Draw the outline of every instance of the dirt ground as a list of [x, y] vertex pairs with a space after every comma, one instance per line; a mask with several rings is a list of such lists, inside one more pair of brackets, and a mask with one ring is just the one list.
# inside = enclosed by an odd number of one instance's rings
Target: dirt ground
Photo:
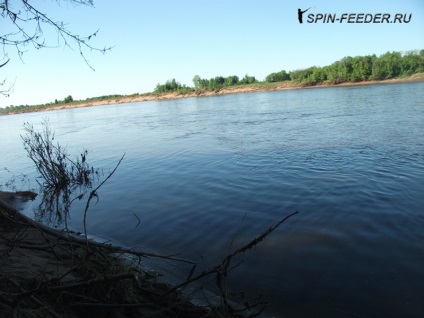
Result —
[[214, 317], [213, 312], [210, 308], [193, 305], [186, 296], [176, 291], [165, 297], [161, 296], [172, 287], [159, 282], [142, 271], [120, 261], [118, 257], [104, 250], [69, 241], [65, 233], [56, 234], [54, 230], [46, 232], [42, 226], [20, 214], [12, 205], [28, 197], [11, 192], [0, 192], [0, 317], [173, 317]]

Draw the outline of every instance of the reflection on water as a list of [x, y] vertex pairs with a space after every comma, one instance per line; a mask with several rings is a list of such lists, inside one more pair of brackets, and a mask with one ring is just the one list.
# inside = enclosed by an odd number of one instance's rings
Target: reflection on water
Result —
[[[102, 189], [99, 203], [91, 207], [88, 216], [88, 231], [94, 235], [165, 253], [177, 252], [206, 264], [216, 263], [227, 250], [232, 238], [234, 247], [240, 247], [283, 216], [296, 210], [301, 211], [254, 249], [230, 277], [233, 290], [246, 292], [253, 297], [260, 294], [272, 302], [271, 312], [284, 317], [400, 317], [423, 317], [424, 273], [424, 195], [424, 83], [404, 84], [256, 93], [76, 109], [25, 115], [0, 117], [0, 142], [3, 164], [13, 171], [31, 173], [33, 169], [26, 159], [18, 140], [23, 121], [37, 122], [48, 116], [59, 140], [73, 153], [84, 147], [90, 150], [94, 167], [112, 167], [122, 153], [128, 154], [120, 167]], [[84, 204], [76, 201], [71, 210], [71, 226], [80, 230]]]
[[[34, 214], [37, 219], [60, 224], [67, 221], [72, 202], [76, 200], [81, 200], [88, 191], [93, 188], [93, 182], [100, 179], [100, 171], [89, 164], [87, 160], [88, 151], [84, 150], [80, 155], [75, 157], [70, 155], [63, 146], [55, 140], [54, 132], [51, 128], [48, 120], [44, 120], [41, 124], [41, 129], [37, 129], [31, 123], [24, 123], [23, 128], [25, 134], [21, 136], [23, 144], [29, 158], [33, 162], [40, 177], [41, 181], [38, 181], [42, 199], [38, 209]], [[97, 197], [96, 189], [90, 191], [90, 198]]]

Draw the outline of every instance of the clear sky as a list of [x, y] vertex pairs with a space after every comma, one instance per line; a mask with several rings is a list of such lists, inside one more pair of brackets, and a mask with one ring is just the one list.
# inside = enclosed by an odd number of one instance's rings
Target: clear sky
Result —
[[[241, 77], [248, 74], [262, 80], [270, 73], [284, 70], [288, 71], [313, 66], [323, 66], [347, 56], [375, 54], [380, 55], [388, 51], [404, 51], [424, 49], [424, 0], [254, 0], [94, 0], [94, 7], [74, 6], [62, 1], [59, 7], [55, 1], [32, 1], [54, 19], [66, 22], [69, 29], [80, 35], [87, 35], [100, 29], [92, 44], [96, 46], [114, 46], [113, 50], [103, 55], [97, 52], [86, 52], [86, 56], [95, 70], [91, 70], [79, 55], [78, 51], [63, 47], [38, 50], [28, 47], [21, 62], [12, 47], [6, 52], [11, 60], [6, 66], [0, 69], [0, 80], [16, 81], [14, 91], [9, 98], [0, 96], [0, 107], [13, 105], [46, 103], [72, 95], [75, 100], [104, 95], [142, 93], [152, 91], [157, 84], [173, 78], [182, 83], [191, 86], [193, 77], [197, 74], [204, 78], [234, 75]], [[307, 14], [331, 13], [340, 16], [344, 13], [366, 13], [413, 14], [410, 23], [307, 23]], [[304, 16], [302, 25], [298, 21], [298, 8], [304, 9], [311, 8]], [[44, 29], [52, 44], [56, 43], [57, 35]], [[7, 27], [5, 19], [0, 18], [0, 32]]]

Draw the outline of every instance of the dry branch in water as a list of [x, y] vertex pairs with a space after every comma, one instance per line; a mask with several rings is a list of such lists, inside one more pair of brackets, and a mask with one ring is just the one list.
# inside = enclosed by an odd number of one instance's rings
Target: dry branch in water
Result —
[[[191, 261], [171, 256], [149, 253], [134, 249], [115, 246], [89, 240], [87, 235], [86, 218], [91, 200], [98, 197], [98, 191], [113, 175], [123, 160], [124, 154], [108, 176], [94, 186], [94, 177], [100, 175], [86, 161], [87, 150], [81, 154], [81, 159], [71, 160], [65, 150], [58, 144], [53, 143], [54, 135], [44, 121], [44, 129], [41, 133], [34, 130], [33, 125], [25, 124], [26, 136], [22, 138], [29, 156], [34, 162], [43, 179], [44, 196], [48, 191], [57, 194], [65, 193], [66, 197], [63, 202], [70, 205], [74, 199], [82, 199], [85, 193], [89, 193], [84, 212], [84, 237], [73, 236], [69, 231], [58, 231], [35, 221], [23, 215], [0, 199], [0, 224], [7, 221], [16, 232], [0, 236], [0, 240], [10, 247], [4, 254], [13, 253], [13, 249], [27, 250], [49, 256], [44, 273], [40, 276], [18, 282], [0, 272], [0, 286], [4, 283], [5, 289], [0, 289], [0, 316], [5, 306], [7, 312], [19, 317], [21, 308], [30, 313], [29, 317], [38, 317], [37, 311], [42, 310], [42, 315], [47, 314], [52, 317], [60, 317], [63, 312], [72, 312], [79, 317], [82, 309], [87, 316], [87, 311], [97, 315], [101, 311], [123, 310], [126, 314], [129, 309], [134, 316], [171, 317], [253, 317], [260, 314], [266, 307], [267, 303], [257, 300], [253, 303], [245, 302], [242, 306], [231, 304], [225, 289], [225, 280], [230, 271], [241, 263], [231, 264], [233, 258], [250, 250], [261, 242], [283, 223], [299, 211], [294, 212], [281, 219], [265, 231], [242, 246], [227, 253], [220, 263], [196, 274], [196, 264]], [[123, 256], [129, 254], [137, 257], [159, 258], [191, 265], [186, 280], [174, 286], [152, 282], [151, 276], [138, 265], [123, 261]], [[180, 290], [190, 285], [197, 291], [203, 291], [210, 281], [215, 281], [220, 293], [220, 304], [210, 304], [208, 309], [193, 306]], [[67, 265], [61, 272], [47, 270], [52, 262], [58, 268]], [[38, 243], [31, 239], [30, 229], [38, 234]], [[200, 287], [193, 287], [194, 283], [199, 281], [203, 282]], [[80, 192], [71, 199], [73, 193], [77, 188]], [[75, 279], [77, 273], [79, 278]]]
[[216, 280], [218, 288], [221, 292], [221, 296], [223, 301], [225, 305], [229, 305], [228, 304], [225, 293], [223, 291], [223, 278], [227, 276], [232, 258], [240, 254], [244, 253], [254, 247], [262, 241], [276, 229], [280, 225], [291, 217], [299, 213], [300, 212], [296, 211], [288, 215], [283, 218], [260, 235], [249, 242], [243, 246], [227, 254], [223, 259], [220, 264], [214, 266], [207, 270], [202, 271], [201, 273], [193, 277], [192, 276], [195, 269], [194, 266], [191, 270], [189, 276], [187, 280], [179, 284], [168, 291], [162, 296], [166, 296], [170, 293], [186, 286], [207, 276], [216, 275]]
[[[51, 251], [52, 262], [63, 260], [73, 260], [70, 265], [71, 269], [63, 274], [39, 282], [32, 287], [28, 288], [27, 284], [13, 284], [19, 287], [7, 292], [0, 289], [0, 303], [11, 309], [30, 307], [40, 307], [47, 308], [51, 317], [60, 317], [63, 310], [77, 311], [82, 308], [93, 310], [140, 310], [139, 315], [147, 311], [152, 313], [152, 317], [175, 317], [176, 308], [189, 301], [180, 295], [179, 290], [186, 287], [203, 278], [214, 277], [221, 294], [221, 305], [210, 304], [209, 309], [202, 307], [197, 308], [192, 316], [185, 312], [184, 317], [223, 317], [223, 313], [228, 317], [253, 317], [262, 312], [266, 307], [267, 303], [259, 301], [235, 308], [228, 299], [223, 287], [224, 279], [232, 269], [230, 265], [233, 257], [246, 252], [261, 242], [286, 220], [298, 213], [297, 211], [283, 218], [264, 232], [241, 247], [229, 252], [218, 265], [213, 266], [197, 275], [193, 275], [196, 267], [193, 263], [185, 260], [128, 249], [90, 241], [87, 249], [87, 240], [83, 238], [70, 236], [70, 234], [52, 229], [28, 218], [0, 200], [0, 216], [17, 225], [31, 227], [43, 233], [43, 239], [48, 244], [39, 250], [46, 251]], [[119, 263], [117, 272], [113, 271], [107, 274], [108, 270], [116, 261], [111, 256], [107, 256], [108, 252], [119, 253], [127, 253], [141, 257], [155, 257], [164, 258], [168, 260], [188, 262], [192, 264], [189, 277], [183, 282], [173, 287], [161, 284], [157, 286], [153, 284], [146, 273], [140, 268], [127, 268], [125, 264]], [[18, 235], [9, 244], [37, 250], [38, 246], [31, 246], [30, 242], [25, 242], [25, 235]], [[109, 299], [99, 290], [114, 291], [114, 293], [122, 293], [125, 297], [119, 301]], [[82, 279], [65, 282], [64, 279], [75, 271], [84, 272]], [[0, 279], [11, 282], [0, 273]], [[56, 299], [54, 304], [49, 303], [52, 298]], [[40, 305], [34, 305], [34, 297]]]
[[[81, 200], [89, 189], [93, 187], [95, 182], [99, 180], [103, 173], [89, 164], [87, 160], [89, 151], [85, 150], [73, 160], [65, 148], [58, 143], [55, 143], [55, 137], [54, 133], [50, 128], [48, 121], [44, 120], [42, 123], [42, 131], [37, 131], [32, 124], [24, 123], [24, 130], [26, 134], [21, 137], [29, 157], [34, 163], [38, 172], [43, 180], [40, 184], [43, 193], [42, 202], [40, 206], [41, 214], [49, 214], [55, 217], [60, 223], [64, 217], [65, 223], [68, 215], [70, 206], [74, 200]], [[113, 173], [122, 161], [123, 156], [112, 173]], [[111, 174], [105, 179], [109, 179]]]

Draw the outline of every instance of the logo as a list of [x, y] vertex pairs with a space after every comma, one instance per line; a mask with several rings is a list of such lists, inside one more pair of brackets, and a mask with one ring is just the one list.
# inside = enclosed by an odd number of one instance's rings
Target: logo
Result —
[[303, 11], [299, 8], [298, 11], [298, 19], [299, 23], [301, 23], [302, 25], [303, 21], [303, 14], [309, 10], [310, 8], [307, 9]]
[[[412, 18], [412, 13], [397, 13], [393, 14], [387, 13], [343, 13], [339, 14], [335, 13], [308, 13], [307, 16], [306, 22], [311, 24], [322, 23], [332, 24], [339, 23], [359, 24], [380, 23], [410, 23]], [[312, 8], [309, 8], [303, 11], [300, 7], [298, 10], [298, 20], [300, 24], [304, 23], [304, 14]]]

